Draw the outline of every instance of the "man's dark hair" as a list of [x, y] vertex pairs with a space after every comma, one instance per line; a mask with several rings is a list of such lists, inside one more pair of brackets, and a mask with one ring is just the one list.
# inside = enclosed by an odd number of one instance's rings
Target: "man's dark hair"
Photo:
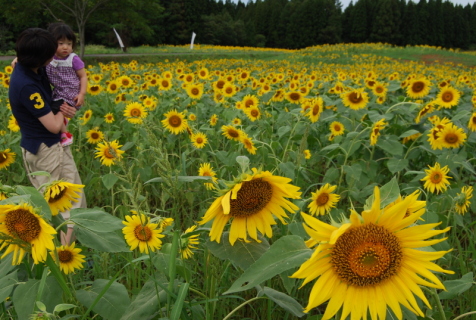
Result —
[[58, 41], [64, 39], [66, 39], [72, 42], [72, 49], [75, 50], [76, 48], [76, 41], [77, 39], [75, 34], [71, 28], [66, 24], [62, 22], [55, 22], [57, 23], [52, 23], [49, 25], [47, 30], [52, 33], [53, 37]]
[[16, 42], [15, 49], [18, 60], [19, 63], [28, 68], [36, 68], [44, 66], [46, 62], [52, 58], [56, 52], [57, 48], [57, 42], [49, 31], [39, 28], [30, 28], [23, 31], [18, 38]]

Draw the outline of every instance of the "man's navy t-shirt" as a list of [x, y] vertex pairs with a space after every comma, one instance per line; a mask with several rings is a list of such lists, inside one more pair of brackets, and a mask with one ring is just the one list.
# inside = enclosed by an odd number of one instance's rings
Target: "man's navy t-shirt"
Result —
[[49, 147], [60, 141], [60, 133], [55, 134], [48, 131], [38, 119], [52, 111], [50, 105], [52, 101], [52, 91], [44, 68], [38, 68], [38, 74], [20, 64], [22, 63], [17, 63], [11, 76], [9, 88], [9, 98], [12, 112], [20, 128], [22, 136], [20, 146], [30, 152], [36, 154], [42, 142]]

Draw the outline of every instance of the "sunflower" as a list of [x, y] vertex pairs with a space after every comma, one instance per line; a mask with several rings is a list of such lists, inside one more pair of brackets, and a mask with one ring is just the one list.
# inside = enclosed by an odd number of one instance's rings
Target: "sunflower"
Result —
[[193, 249], [199, 249], [195, 246], [199, 244], [199, 234], [188, 235], [193, 232], [194, 232], [197, 227], [198, 226], [194, 225], [186, 229], [184, 233], [181, 236], [180, 241], [181, 239], [180, 245], [181, 245], [180, 249], [181, 257], [184, 259], [190, 259], [193, 254]]
[[103, 90], [102, 86], [97, 84], [93, 84], [95, 85], [90, 85], [87, 87], [87, 91], [90, 95], [94, 96], [100, 94]]
[[262, 116], [261, 111], [259, 107], [257, 106], [253, 106], [243, 110], [247, 117], [253, 122], [257, 120]]
[[331, 132], [332, 135], [336, 136], [343, 135], [345, 130], [345, 128], [343, 124], [337, 121], [335, 121], [331, 123], [329, 128]]
[[435, 149], [450, 148], [457, 148], [461, 146], [465, 141], [467, 137], [466, 133], [460, 128], [450, 123], [443, 128], [438, 134], [438, 137], [435, 142]]
[[[67, 274], [72, 273], [76, 270], [84, 268], [83, 266], [85, 255], [80, 254], [82, 250], [79, 248], [75, 248], [75, 244], [74, 242], [70, 245], [56, 247], [57, 256], [59, 261], [60, 270]], [[50, 252], [51, 256], [56, 260], [56, 256], [54, 252]]]
[[201, 149], [206, 145], [208, 141], [207, 137], [204, 133], [198, 132], [191, 135], [191, 140], [195, 148]]
[[126, 107], [123, 114], [127, 121], [133, 124], [141, 124], [143, 123], [143, 119], [147, 117], [148, 113], [148, 112], [144, 107], [143, 105], [137, 102], [132, 102], [134, 103], [129, 103]]
[[115, 119], [114, 120], [114, 115], [111, 113], [107, 113], [104, 117], [106, 123], [113, 123]]
[[85, 186], [58, 180], [52, 182], [46, 186], [44, 190], [43, 195], [49, 206], [53, 216], [57, 215], [60, 212], [65, 212], [71, 209], [72, 205], [72, 202], [78, 202], [81, 197], [82, 190]]
[[79, 119], [82, 120], [82, 125], [86, 125], [89, 121], [91, 118], [93, 113], [91, 109], [87, 110], [83, 115], [84, 116]]
[[422, 107], [417, 116], [415, 119], [415, 123], [419, 123], [424, 116], [431, 113], [435, 111], [434, 104], [435, 103], [431, 102]]
[[122, 155], [125, 151], [118, 149], [123, 146], [121, 145], [115, 140], [111, 142], [106, 141], [98, 144], [96, 148], [96, 158], [100, 157], [101, 163], [106, 166], [110, 166], [121, 159]]
[[159, 88], [159, 90], [167, 91], [171, 89], [172, 87], [172, 83], [170, 79], [166, 78], [162, 78], [158, 80]]
[[413, 224], [425, 211], [421, 210], [403, 220], [409, 205], [415, 196], [409, 196], [388, 210], [381, 210], [380, 205], [380, 190], [376, 187], [374, 191], [374, 200], [371, 208], [359, 214], [352, 209], [350, 221], [339, 226], [327, 224], [309, 215], [302, 213], [305, 229], [312, 241], [318, 245], [310, 259], [303, 263], [299, 269], [290, 277], [304, 279], [303, 285], [316, 279], [310, 293], [308, 304], [304, 311], [308, 312], [328, 301], [327, 307], [322, 319], [326, 320], [331, 318], [341, 309], [341, 319], [351, 318], [356, 320], [367, 319], [368, 312], [372, 320], [385, 319], [388, 305], [399, 320], [403, 317], [400, 304], [412, 312], [424, 318], [424, 314], [414, 296], [418, 296], [430, 309], [431, 306], [421, 290], [420, 285], [441, 289], [446, 289], [432, 271], [454, 273], [440, 267], [431, 261], [443, 257], [448, 251], [423, 251], [416, 248], [429, 246], [443, 241], [447, 238], [423, 241], [431, 237], [447, 232], [449, 228], [442, 230], [433, 230], [439, 223], [419, 225]]
[[218, 116], [215, 114], [213, 114], [210, 119], [209, 122], [211, 126], [215, 126], [217, 124], [218, 120]]
[[129, 215], [125, 216], [126, 221], [121, 222], [126, 226], [122, 230], [125, 239], [131, 250], [133, 250], [139, 247], [140, 252], [143, 253], [149, 254], [149, 250], [153, 252], [161, 248], [163, 242], [159, 239], [165, 236], [161, 234], [162, 230], [158, 224], [150, 223], [149, 218], [144, 214], [140, 213], [131, 216]]
[[447, 179], [452, 179], [447, 174], [449, 170], [448, 166], [441, 168], [439, 163], [435, 163], [434, 167], [429, 166], [429, 169], [425, 169], [427, 176], [420, 180], [425, 182], [423, 187], [434, 194], [436, 190], [437, 195], [440, 191], [445, 191], [450, 183]]
[[332, 186], [327, 183], [316, 191], [312, 193], [311, 202], [308, 206], [309, 210], [312, 215], [318, 214], [319, 215], [324, 215], [330, 211], [340, 199], [340, 195], [333, 193], [337, 186]]
[[191, 121], [195, 121], [197, 120], [197, 116], [193, 113], [189, 113], [188, 116], [188, 120]]
[[312, 155], [311, 154], [310, 150], [307, 149], [303, 151], [304, 158], [307, 160], [311, 158]]
[[199, 99], [202, 97], [204, 89], [203, 88], [203, 84], [190, 84], [186, 86], [186, 91], [189, 97], [193, 99]]
[[157, 102], [155, 97], [147, 97], [142, 101], [142, 105], [147, 109], [145, 110], [155, 110], [157, 106]]
[[254, 145], [252, 138], [247, 136], [246, 134], [243, 134], [240, 141], [248, 152], [253, 155], [257, 153], [256, 152], [257, 148]]
[[447, 118], [440, 119], [438, 116], [433, 116], [428, 119], [433, 123], [434, 127], [430, 129], [430, 131], [427, 136], [428, 136], [428, 140], [432, 149], [434, 150], [442, 148], [438, 140], [440, 136], [441, 131], [447, 126], [451, 124], [451, 121]]
[[354, 110], [357, 110], [365, 108], [365, 107], [369, 101], [369, 99], [368, 94], [364, 91], [363, 87], [362, 89], [357, 89], [341, 94], [341, 98], [344, 105]]
[[476, 132], [476, 112], [474, 112], [471, 117], [468, 123], [468, 129], [474, 132], [475, 130]]
[[226, 82], [221, 91], [224, 97], [233, 97], [237, 92], [238, 91], [236, 86], [232, 83], [230, 82]]
[[301, 103], [304, 98], [303, 94], [299, 91], [292, 91], [285, 93], [284, 98], [291, 103], [297, 104]]
[[272, 237], [272, 230], [271, 226], [276, 224], [274, 217], [277, 217], [283, 224], [287, 224], [284, 219], [288, 217], [285, 211], [286, 210], [292, 213], [299, 208], [285, 198], [299, 199], [301, 194], [298, 187], [288, 183], [292, 180], [284, 177], [274, 176], [270, 171], [259, 171], [254, 167], [251, 174], [245, 174], [238, 180], [229, 185], [229, 189], [222, 190], [223, 195], [217, 198], [212, 204], [199, 223], [202, 225], [212, 220], [213, 222], [210, 232], [210, 239], [219, 243], [226, 223], [231, 220], [229, 241], [232, 246], [238, 238], [248, 242], [247, 235], [259, 242], [257, 231], [268, 237]]
[[199, 176], [208, 176], [212, 178], [213, 183], [208, 182], [204, 184], [207, 190], [211, 190], [216, 189], [215, 184], [218, 179], [214, 176], [216, 176], [216, 171], [215, 173], [213, 169], [210, 164], [211, 163], [203, 163], [201, 164], [200, 165], [199, 172]]
[[101, 131], [96, 127], [86, 132], [86, 138], [88, 139], [87, 142], [91, 144], [96, 144], [100, 142], [104, 139], [104, 135], [102, 131]]
[[371, 88], [374, 95], [378, 97], [385, 97], [387, 93], [388, 89], [386, 84], [385, 83], [375, 82], [375, 83]]
[[471, 186], [466, 186], [462, 188], [461, 193], [458, 193], [456, 198], [455, 201], [455, 208], [456, 212], [462, 215], [464, 215], [467, 211], [470, 204], [469, 198], [470, 199], [471, 199], [473, 195], [473, 187]]
[[107, 85], [106, 89], [107, 93], [112, 94], [116, 94], [119, 90], [120, 86], [116, 80], [111, 80]]
[[372, 146], [376, 144], [379, 136], [380, 136], [380, 132], [387, 124], [384, 120], [386, 119], [381, 119], [375, 123], [372, 128], [370, 136], [370, 145]]
[[34, 208], [27, 204], [26, 203], [11, 205], [0, 205], [0, 234], [3, 235], [1, 241], [0, 250], [6, 249], [0, 259], [13, 252], [13, 256], [12, 265], [19, 265], [27, 251], [31, 251], [33, 259], [35, 264], [45, 261], [47, 257], [47, 250], [54, 250], [53, 238], [56, 233], [55, 229], [51, 226], [40, 216], [36, 213]]
[[245, 108], [249, 108], [253, 106], [258, 106], [259, 102], [259, 100], [256, 96], [247, 94], [242, 100], [242, 104]]
[[324, 108], [324, 103], [322, 98], [318, 96], [318, 98], [311, 99], [306, 101], [302, 106], [303, 111], [307, 111], [306, 115], [312, 123], [314, 123], [318, 121], [322, 112], [323, 112]]
[[407, 96], [413, 99], [419, 99], [424, 97], [428, 95], [430, 91], [431, 87], [431, 83], [428, 79], [424, 78], [420, 78], [418, 79], [412, 79], [406, 89]]
[[0, 151], [0, 170], [5, 169], [15, 162], [15, 160], [16, 154], [13, 152], [9, 152], [12, 150], [8, 149], [4, 149], [6, 150]]
[[11, 115], [8, 122], [8, 129], [12, 131], [13, 132], [17, 132], [21, 129], [20, 128], [18, 124], [18, 123], [13, 115]]
[[193, 74], [189, 73], [190, 74], [185, 74], [182, 78], [183, 81], [187, 84], [192, 84], [195, 78], [195, 76]]
[[134, 84], [133, 80], [128, 76], [126, 75], [124, 75], [116, 79], [117, 82], [121, 87], [128, 88], [132, 87]]
[[439, 92], [435, 101], [435, 103], [442, 107], [447, 108], [452, 108], [452, 107], [457, 105], [461, 96], [460, 92], [452, 87], [445, 87]]
[[9, 65], [8, 65], [4, 67], [4, 70], [6, 74], [12, 74], [13, 70], [13, 67]]
[[198, 76], [199, 78], [204, 80], [208, 79], [209, 75], [209, 70], [205, 67], [201, 68], [198, 72]]
[[221, 127], [222, 133], [222, 135], [231, 140], [237, 141], [241, 141], [240, 140], [244, 134], [242, 130], [238, 129], [233, 126], [228, 126], [224, 125]]
[[242, 124], [242, 120], [239, 118], [234, 118], [231, 122], [233, 125], [238, 126]]
[[[158, 220], [158, 224], [160, 229], [164, 230], [168, 227], [173, 225], [174, 221], [174, 219], [169, 217], [160, 217]], [[135, 214], [137, 214], [136, 212]]]
[[167, 118], [163, 120], [162, 119], [162, 123], [163, 127], [170, 131], [172, 133], [177, 135], [187, 130], [188, 126], [187, 119], [185, 119], [185, 114], [182, 112], [177, 112], [175, 109], [170, 111], [163, 115]]

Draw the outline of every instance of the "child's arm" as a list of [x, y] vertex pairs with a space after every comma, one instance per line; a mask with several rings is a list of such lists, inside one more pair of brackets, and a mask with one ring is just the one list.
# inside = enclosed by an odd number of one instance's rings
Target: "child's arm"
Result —
[[80, 91], [78, 95], [73, 99], [76, 103], [76, 107], [82, 106], [84, 102], [84, 98], [86, 94], [88, 82], [86, 72], [84, 68], [75, 71], [77, 75], [80, 80]]

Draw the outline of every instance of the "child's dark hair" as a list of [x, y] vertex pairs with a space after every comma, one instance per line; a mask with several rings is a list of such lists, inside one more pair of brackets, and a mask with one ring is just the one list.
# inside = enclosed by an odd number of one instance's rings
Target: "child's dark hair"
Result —
[[76, 46], [76, 36], [72, 29], [66, 24], [62, 22], [58, 22], [56, 23], [52, 23], [48, 26], [48, 30], [52, 33], [54, 38], [58, 41], [64, 39], [70, 40], [72, 43], [72, 49], [75, 50]]
[[30, 28], [23, 31], [18, 38], [16, 42], [15, 49], [18, 61], [18, 62], [28, 68], [36, 68], [44, 66], [54, 55], [57, 49], [57, 42], [54, 38], [51, 33], [46, 30], [39, 28]]

